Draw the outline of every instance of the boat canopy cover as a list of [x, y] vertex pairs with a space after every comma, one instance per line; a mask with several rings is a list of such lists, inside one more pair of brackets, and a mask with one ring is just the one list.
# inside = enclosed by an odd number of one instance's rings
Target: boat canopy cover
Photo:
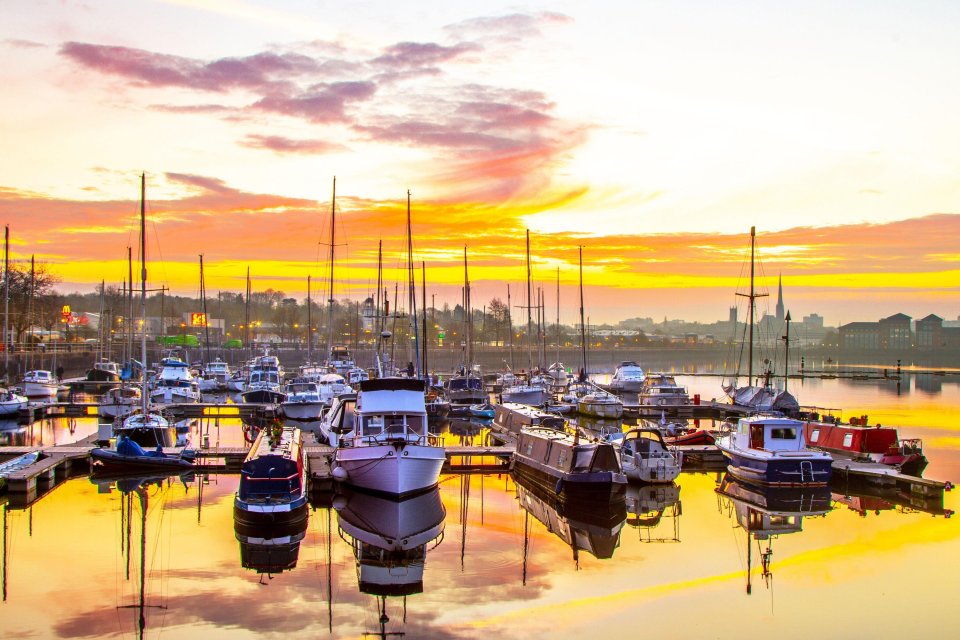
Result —
[[377, 391], [418, 391], [423, 394], [425, 390], [425, 385], [424, 381], [415, 379], [393, 378], [385, 378], [381, 379], [360, 381], [360, 392]]

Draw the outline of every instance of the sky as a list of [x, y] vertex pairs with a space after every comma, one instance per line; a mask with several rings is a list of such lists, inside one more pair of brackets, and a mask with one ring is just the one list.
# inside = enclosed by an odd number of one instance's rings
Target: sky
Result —
[[960, 126], [959, 39], [960, 5], [954, 2], [526, 2], [260, 2], [251, 0], [85, 1], [0, 0], [0, 223], [10, 225], [12, 259], [46, 262], [64, 292], [92, 290], [101, 279], [117, 284], [125, 277], [127, 246], [138, 244], [139, 176], [145, 172], [149, 278], [185, 296], [199, 294], [199, 254], [204, 255], [207, 292], [242, 291], [248, 265], [257, 291], [272, 287], [300, 299], [329, 278], [330, 210], [336, 175], [335, 296], [362, 299], [375, 289], [379, 242], [388, 289], [406, 281], [406, 198], [409, 189], [415, 263], [425, 264], [428, 295], [452, 306], [460, 300], [466, 248], [474, 307], [511, 294], [514, 307], [526, 303], [525, 234], [530, 229], [533, 287], [543, 287], [548, 319], [556, 315], [558, 277], [562, 321], [573, 324], [578, 314], [578, 247], [582, 247], [586, 313], [593, 323], [639, 317], [721, 320], [745, 285], [750, 227], [755, 225], [762, 286], [773, 292], [780, 276], [793, 318], [817, 312], [831, 325], [892, 315], [960, 317]]

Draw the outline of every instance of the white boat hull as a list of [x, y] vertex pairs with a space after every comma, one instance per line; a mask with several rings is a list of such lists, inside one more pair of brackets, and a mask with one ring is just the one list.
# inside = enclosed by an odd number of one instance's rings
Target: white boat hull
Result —
[[336, 453], [335, 464], [346, 473], [346, 482], [358, 488], [394, 495], [406, 495], [431, 488], [438, 483], [440, 472], [445, 460], [445, 452], [443, 448], [398, 442], [379, 445], [339, 448]]
[[282, 411], [285, 417], [290, 419], [307, 421], [312, 420], [319, 420], [324, 409], [327, 405], [323, 402], [285, 402], [281, 404]]
[[170, 404], [196, 403], [200, 402], [199, 394], [187, 390], [171, 389], [158, 389], [151, 392], [150, 399], [151, 403]]
[[578, 403], [578, 413], [585, 416], [604, 419], [617, 419], [622, 417], [623, 413], [623, 405], [618, 403], [594, 403], [582, 401]]
[[20, 410], [28, 406], [28, 401], [25, 399], [21, 401], [10, 401], [0, 402], [0, 416], [7, 417], [12, 416], [16, 416], [19, 414]]
[[543, 406], [548, 401], [548, 394], [546, 390], [541, 388], [526, 388], [518, 390], [505, 389], [502, 393], [502, 403], [516, 403], [534, 406]]
[[140, 400], [133, 403], [118, 403], [100, 404], [98, 408], [98, 416], [108, 418], [116, 418], [126, 416], [138, 409], [141, 405]]
[[55, 383], [29, 382], [23, 382], [24, 395], [30, 398], [44, 398], [55, 397], [57, 393], [58, 385]]

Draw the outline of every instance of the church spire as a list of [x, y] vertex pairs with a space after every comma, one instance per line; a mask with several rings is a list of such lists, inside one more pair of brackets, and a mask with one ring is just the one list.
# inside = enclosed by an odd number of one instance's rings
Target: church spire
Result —
[[776, 317], [778, 321], [783, 322], [785, 318], [784, 311], [783, 295], [782, 280], [782, 275], [780, 273], [778, 283], [778, 301], [776, 307]]

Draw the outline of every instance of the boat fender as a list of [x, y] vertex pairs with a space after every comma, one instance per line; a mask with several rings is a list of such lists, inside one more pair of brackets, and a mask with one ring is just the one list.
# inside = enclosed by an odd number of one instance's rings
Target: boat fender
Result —
[[557, 480], [555, 487], [555, 491], [558, 495], [562, 492], [564, 483], [562, 478]]
[[338, 495], [333, 498], [332, 502], [332, 506], [336, 511], [340, 511], [347, 507], [348, 503], [347, 497], [343, 495]]
[[335, 480], [342, 481], [347, 481], [349, 477], [348, 473], [343, 467], [337, 466], [332, 471], [332, 475]]

